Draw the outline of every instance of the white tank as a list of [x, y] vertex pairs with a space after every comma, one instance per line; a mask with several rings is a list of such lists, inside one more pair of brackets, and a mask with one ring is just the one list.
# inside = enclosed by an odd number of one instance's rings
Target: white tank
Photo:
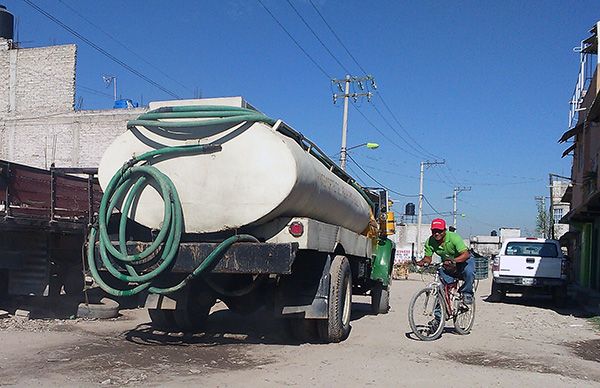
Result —
[[[306, 151], [293, 139], [284, 135], [265, 123], [256, 122], [239, 124], [229, 128], [207, 127], [185, 133], [181, 131], [167, 135], [139, 126], [129, 130], [117, 138], [106, 150], [99, 165], [99, 180], [103, 190], [117, 170], [133, 156], [162, 147], [189, 144], [206, 144], [214, 142], [222, 145], [221, 151], [212, 153], [179, 157], [159, 161], [152, 164], [173, 181], [181, 200], [185, 223], [185, 231], [189, 233], [208, 233], [264, 223], [280, 216], [290, 216], [309, 217], [323, 222], [342, 226], [358, 233], [365, 231], [370, 219], [370, 207], [358, 191], [335, 175], [324, 165]], [[129, 216], [136, 221], [151, 228], [160, 228], [163, 217], [163, 201], [160, 196], [152, 187], [148, 186], [142, 191], [139, 200]], [[150, 108], [174, 105], [219, 105], [246, 106], [241, 98], [228, 98], [162, 102], [150, 104]]]

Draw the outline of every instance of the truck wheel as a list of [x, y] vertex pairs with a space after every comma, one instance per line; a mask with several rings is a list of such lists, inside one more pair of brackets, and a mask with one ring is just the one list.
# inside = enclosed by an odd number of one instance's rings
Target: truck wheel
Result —
[[371, 291], [371, 309], [373, 314], [386, 314], [389, 310], [389, 286], [384, 286], [381, 283], [377, 282], [374, 286]]
[[349, 335], [350, 329], [350, 324], [352, 288], [352, 279], [350, 266], [347, 257], [338, 254], [332, 261], [329, 273], [330, 277], [328, 313], [328, 318], [318, 322], [318, 330], [320, 339], [325, 342], [339, 342], [345, 339]]
[[174, 316], [174, 310], [152, 309], [148, 309], [148, 313], [152, 323], [152, 325], [155, 329], [164, 330], [170, 330], [176, 327], [176, 324]]
[[182, 331], [191, 332], [195, 331], [203, 327], [212, 307], [215, 303], [216, 299], [213, 293], [205, 288], [198, 282], [189, 286], [185, 287], [177, 297], [177, 304], [174, 313], [174, 318], [177, 325]]
[[505, 292], [501, 285], [492, 280], [491, 292], [488, 298], [490, 302], [501, 302], [505, 296]]

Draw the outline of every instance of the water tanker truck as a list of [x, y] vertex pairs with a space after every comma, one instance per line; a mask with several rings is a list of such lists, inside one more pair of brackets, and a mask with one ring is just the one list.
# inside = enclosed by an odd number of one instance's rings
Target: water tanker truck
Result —
[[373, 313], [387, 313], [389, 306], [389, 287], [395, 247], [387, 237], [391, 232], [386, 227], [388, 200], [385, 190], [361, 187], [314, 144], [281, 120], [275, 120], [259, 112], [240, 97], [156, 102], [150, 104], [150, 110], [128, 123], [128, 129], [108, 147], [100, 162], [98, 176], [104, 193], [96, 222], [90, 233], [87, 250], [89, 268], [100, 287], [114, 296], [128, 296], [142, 292], [147, 293], [145, 304], [154, 327], [164, 330], [193, 331], [200, 329], [218, 298], [234, 311], [247, 314], [263, 306], [271, 309], [277, 317], [284, 318], [291, 333], [300, 340], [339, 342], [348, 336], [350, 328], [351, 299], [353, 294], [370, 295]]

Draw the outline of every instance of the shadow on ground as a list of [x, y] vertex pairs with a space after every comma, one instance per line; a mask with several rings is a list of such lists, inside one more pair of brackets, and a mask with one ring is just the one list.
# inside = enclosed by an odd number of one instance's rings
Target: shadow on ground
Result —
[[568, 298], [564, 306], [558, 306], [555, 304], [550, 296], [534, 293], [526, 293], [522, 294], [514, 293], [509, 293], [500, 299], [492, 299], [489, 295], [481, 300], [485, 303], [502, 303], [512, 305], [518, 305], [550, 310], [554, 311], [561, 315], [572, 316], [582, 318], [589, 318], [595, 315], [587, 311], [575, 300], [572, 298]]

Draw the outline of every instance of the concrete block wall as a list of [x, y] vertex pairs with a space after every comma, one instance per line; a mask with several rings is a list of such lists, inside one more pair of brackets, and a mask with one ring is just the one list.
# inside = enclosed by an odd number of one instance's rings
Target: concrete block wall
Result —
[[0, 39], [0, 112], [24, 115], [74, 111], [75, 88], [76, 44], [34, 48], [13, 48], [5, 39]]
[[28, 165], [40, 168], [49, 168], [54, 161], [56, 167], [97, 167], [106, 148], [117, 136], [126, 131], [126, 122], [138, 116], [146, 110], [144, 108], [125, 110], [87, 111], [80, 111], [40, 117], [24, 117], [0, 119], [0, 140], [2, 144], [0, 151], [0, 159]]

